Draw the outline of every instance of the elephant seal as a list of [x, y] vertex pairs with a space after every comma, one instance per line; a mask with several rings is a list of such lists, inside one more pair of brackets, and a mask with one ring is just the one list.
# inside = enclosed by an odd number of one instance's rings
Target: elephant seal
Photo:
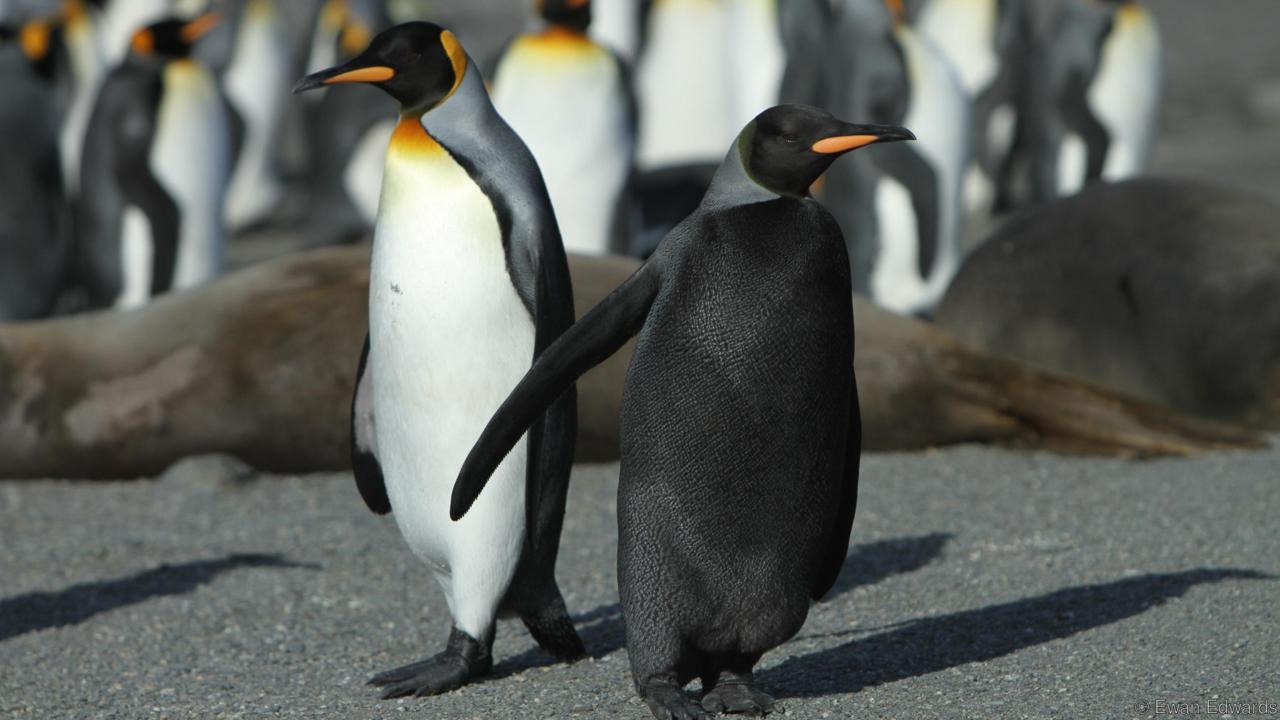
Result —
[[[166, 296], [138, 310], [105, 312], [24, 324], [0, 325], [0, 477], [120, 478], [153, 475], [185, 456], [213, 453], [232, 454], [266, 472], [334, 471], [349, 468], [348, 411], [357, 363], [350, 350], [363, 340], [367, 323], [368, 245], [309, 251], [247, 268], [191, 291]], [[883, 311], [856, 297], [856, 368], [864, 417], [864, 446], [869, 450], [905, 450], [962, 442], [1000, 442], [1065, 451], [1123, 455], [1189, 454], [1214, 449], [1257, 445], [1257, 436], [1234, 427], [1178, 414], [1089, 384], [965, 347], [931, 325]], [[603, 461], [617, 459], [618, 413], [631, 345], [579, 380], [578, 460]], [[583, 314], [629, 276], [640, 263], [626, 258], [569, 256], [577, 311]]]
[[937, 323], [960, 341], [1189, 413], [1265, 429], [1280, 429], [1280, 205], [1245, 191], [1202, 181], [1144, 179], [1091, 186], [1078, 196], [1053, 202], [1013, 218], [966, 259], [938, 310]]

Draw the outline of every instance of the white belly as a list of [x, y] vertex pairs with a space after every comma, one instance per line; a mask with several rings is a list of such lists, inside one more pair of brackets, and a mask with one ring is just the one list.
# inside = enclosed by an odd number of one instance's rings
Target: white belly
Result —
[[175, 200], [180, 214], [180, 231], [173, 285], [175, 289], [187, 288], [215, 277], [222, 270], [224, 249], [223, 203], [230, 165], [229, 128], [226, 111], [212, 76], [198, 64], [190, 61], [175, 61], [166, 66], [164, 88], [150, 160], [151, 171]]
[[996, 0], [931, 0], [924, 7], [916, 24], [919, 32], [943, 52], [960, 79], [969, 97], [975, 97], [991, 84], [998, 70], [998, 59], [995, 46], [997, 15]]
[[658, 0], [650, 12], [648, 45], [637, 65], [636, 86], [641, 112], [637, 165], [643, 171], [695, 163], [719, 163], [737, 132], [728, 133], [729, 102], [725, 8], [723, 0]]
[[592, 38], [603, 45], [612, 49], [629, 61], [634, 61], [639, 43], [639, 0], [593, 0], [592, 5], [592, 20], [590, 28], [590, 34]]
[[227, 194], [225, 213], [229, 228], [237, 229], [261, 220], [270, 214], [282, 199], [284, 188], [277, 171], [278, 144], [292, 77], [288, 38], [279, 13], [269, 0], [252, 0], [247, 6], [237, 34], [235, 56], [223, 80], [227, 96], [245, 122], [243, 144]]
[[60, 148], [64, 186], [72, 196], [78, 193], [80, 160], [84, 137], [105, 69], [100, 40], [92, 18], [87, 14], [71, 21], [66, 27], [68, 53], [70, 57], [74, 87], [70, 105], [67, 110], [60, 136]]
[[[609, 251], [615, 210], [627, 177], [634, 139], [628, 126], [626, 96], [617, 64], [604, 49], [588, 45], [581, 54], [542, 51], [518, 41], [505, 58], [494, 77], [493, 100], [496, 108], [523, 139], [538, 162], [550, 195], [566, 251], [600, 255]], [[557, 98], [555, 103], [547, 104], [548, 98]]]
[[458, 165], [440, 151], [416, 154], [400, 151], [394, 138], [388, 152], [374, 246], [370, 284], [371, 361], [374, 368], [373, 412], [378, 433], [378, 452], [396, 521], [412, 550], [432, 567], [445, 590], [459, 627], [480, 632], [493, 617], [478, 608], [486, 597], [501, 597], [510, 581], [523, 544], [526, 447], [523, 438], [497, 470], [471, 511], [459, 522], [449, 521], [448, 512], [453, 484], [463, 460], [487, 422], [531, 364], [535, 331], [533, 321], [515, 291], [507, 271], [498, 225], [489, 200]]
[[1099, 75], [1090, 89], [1089, 101], [1101, 121], [1107, 128], [1111, 141], [1103, 171], [1103, 178], [1114, 182], [1140, 174], [1147, 166], [1156, 130], [1161, 78], [1161, 48], [1158, 32], [1152, 18], [1138, 6], [1118, 9], [1115, 26], [1102, 50]]
[[121, 291], [115, 302], [116, 309], [126, 309], [138, 307], [146, 304], [150, 298], [152, 277], [154, 248], [149, 220], [138, 207], [130, 206], [125, 209], [120, 235], [121, 241], [121, 264], [122, 282]]

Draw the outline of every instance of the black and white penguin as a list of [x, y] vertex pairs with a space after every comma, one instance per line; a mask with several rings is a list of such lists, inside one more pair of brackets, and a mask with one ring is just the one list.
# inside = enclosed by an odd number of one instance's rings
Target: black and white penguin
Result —
[[[1077, 70], [1086, 78], [1083, 93], [1076, 93], [1071, 83], [1066, 87], [1064, 101], [1075, 105], [1069, 114], [1092, 115], [1105, 133], [1107, 142], [1099, 179], [1115, 182], [1139, 175], [1148, 165], [1156, 136], [1162, 75], [1162, 56], [1159, 32], [1151, 14], [1135, 0], [1114, 1], [1101, 12], [1105, 21], [1100, 45], [1096, 36], [1097, 8], [1074, 8], [1069, 17], [1082, 28], [1076, 33], [1055, 33], [1056, 42], [1080, 46], [1070, 51], [1058, 50], [1054, 58], [1070, 65], [1071, 58], [1094, 56], [1096, 64], [1090, 74], [1083, 63]], [[1058, 196], [1069, 196], [1081, 190], [1090, 174], [1088, 141], [1069, 125], [1058, 157]]]
[[[1085, 183], [1097, 180], [1121, 180], [1141, 172], [1146, 166], [1155, 139], [1161, 82], [1161, 48], [1158, 30], [1150, 14], [1134, 0], [1007, 0], [1002, 7], [1000, 50], [1005, 57], [999, 82], [979, 98], [974, 114], [980, 119], [990, 111], [992, 96], [1013, 97], [1017, 115], [1011, 151], [997, 169], [997, 209], [1044, 202], [1079, 191]], [[989, 168], [996, 168], [991, 152], [982, 149], [979, 154]]]
[[641, 26], [643, 21], [644, 5], [650, 0], [592, 0], [592, 23], [589, 29], [589, 33], [592, 39], [616, 52], [629, 63], [633, 63], [638, 55], [641, 43]]
[[500, 611], [518, 614], [538, 642], [560, 660], [584, 654], [553, 576], [575, 437], [575, 392], [566, 388], [496, 471], [495, 488], [464, 523], [450, 523], [447, 508], [452, 482], [468, 448], [494, 410], [541, 352], [573, 321], [573, 309], [568, 267], [550, 201], [532, 154], [492, 107], [479, 71], [452, 33], [432, 23], [410, 22], [377, 34], [367, 50], [341, 66], [306, 76], [295, 92], [342, 83], [372, 83], [400, 102], [401, 117], [387, 150], [370, 277], [369, 334], [357, 381], [352, 413], [353, 461], [358, 486], [369, 507], [377, 513], [392, 512], [409, 546], [431, 569], [445, 594], [454, 620], [446, 650], [432, 658], [375, 676], [370, 683], [386, 687], [384, 697], [445, 692], [489, 671], [495, 619]]
[[58, 146], [59, 108], [55, 84], [54, 29], [48, 21], [34, 20], [22, 23], [0, 23], [0, 160], [0, 322], [41, 318], [49, 315], [64, 284], [69, 254], [69, 247]]
[[[763, 112], [740, 133], [723, 162], [700, 208], [669, 234], [646, 264], [570, 329], [540, 357], [486, 427], [460, 472], [451, 501], [451, 516], [459, 519], [502, 492], [485, 489], [486, 480], [532, 421], [580, 375], [639, 333], [625, 386], [620, 428], [621, 472], [618, 497], [619, 587], [635, 686], [657, 718], [694, 718], [706, 712], [768, 713], [774, 701], [751, 686], [753, 667], [763, 654], [793, 636], [804, 622], [811, 602], [829, 591], [845, 559], [856, 500], [861, 428], [853, 371], [853, 323], [847, 251], [836, 220], [807, 193], [811, 184], [842, 153], [877, 142], [911, 139], [903, 128], [849, 125], [812, 106], [779, 106]], [[695, 677], [703, 681], [702, 709], [693, 705], [681, 688]]]
[[972, 216], [985, 219], [995, 207], [998, 170], [1013, 149], [1017, 86], [1025, 60], [1018, 45], [1026, 40], [1018, 35], [1018, 10], [1010, 0], [926, 0], [914, 24], [919, 35], [931, 42], [948, 60], [971, 102], [974, 151], [964, 183], [965, 210]]
[[959, 264], [963, 211], [963, 191], [971, 150], [969, 99], [946, 57], [902, 20], [901, 7], [880, 0], [841, 0], [832, 27], [831, 51], [835, 56], [835, 66], [846, 71], [832, 71], [828, 103], [840, 115], [912, 127], [920, 142], [874, 149], [854, 162], [834, 166], [822, 195], [841, 223], [853, 254], [855, 287], [886, 308], [903, 313], [927, 313], [940, 299]]
[[[110, 69], [124, 60], [128, 54], [133, 36], [137, 31], [178, 11], [189, 11], [193, 2], [203, 2], [203, 0], [107, 0], [100, 28], [101, 36], [101, 48]], [[178, 3], [184, 3], [183, 8], [174, 7]]]
[[637, 151], [637, 167], [644, 172], [706, 164], [715, 165], [733, 136], [730, 126], [731, 91], [729, 87], [731, 44], [728, 34], [728, 3], [724, 0], [654, 0], [645, 19], [645, 45], [636, 65], [636, 91], [641, 115]]
[[494, 106], [527, 144], [542, 171], [558, 220], [564, 245], [567, 251], [589, 254], [623, 253], [629, 245], [628, 219], [624, 196], [634, 161], [636, 112], [627, 65], [617, 54], [591, 40], [586, 33], [591, 23], [593, 3], [589, 0], [539, 0], [539, 11], [545, 25], [540, 31], [517, 36], [501, 56], [494, 75], [492, 94]]
[[65, 111], [60, 138], [63, 178], [69, 195], [75, 196], [79, 180], [79, 167], [83, 141], [92, 109], [107, 69], [101, 34], [101, 15], [96, 3], [85, 0], [64, 0], [61, 10], [62, 39], [67, 52], [71, 83], [69, 103]]
[[224, 245], [223, 203], [233, 157], [229, 110], [210, 71], [189, 57], [195, 42], [219, 23], [218, 14], [210, 13], [189, 21], [168, 18], [135, 32], [127, 58], [106, 77], [91, 117], [84, 144], [77, 218], [81, 247], [80, 270], [91, 307], [141, 305], [157, 293], [194, 286], [217, 275], [223, 267]]
[[221, 75], [221, 83], [225, 96], [237, 114], [243, 134], [224, 207], [226, 223], [231, 231], [239, 230], [265, 221], [275, 212], [283, 198], [285, 189], [279, 166], [281, 141], [290, 89], [295, 71], [285, 20], [276, 0], [238, 0], [230, 4], [235, 13], [233, 45], [229, 63]]
[[[376, 219], [386, 150], [396, 124], [397, 103], [377, 88], [356, 85], [335, 93], [320, 89], [302, 96], [310, 167], [306, 174], [305, 242], [311, 246], [333, 245], [367, 237]], [[309, 73], [342, 64], [366, 49], [374, 34], [391, 25], [382, 0], [329, 0], [323, 4], [315, 20], [306, 68]]]

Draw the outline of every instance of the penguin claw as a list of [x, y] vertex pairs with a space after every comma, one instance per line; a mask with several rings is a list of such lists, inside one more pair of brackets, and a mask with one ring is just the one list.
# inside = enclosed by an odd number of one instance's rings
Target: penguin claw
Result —
[[752, 717], [762, 717], [780, 709], [772, 697], [743, 683], [723, 683], [704, 694], [701, 704], [705, 710], [712, 713], [742, 714]]
[[463, 658], [457, 654], [445, 652], [431, 658], [378, 674], [369, 679], [368, 684], [384, 688], [380, 699], [391, 699], [412, 695], [421, 697], [448, 692], [464, 685], [473, 676]]
[[651, 712], [657, 720], [707, 720], [708, 716], [699, 705], [690, 700], [683, 690], [673, 684], [653, 683], [645, 686], [641, 693]]

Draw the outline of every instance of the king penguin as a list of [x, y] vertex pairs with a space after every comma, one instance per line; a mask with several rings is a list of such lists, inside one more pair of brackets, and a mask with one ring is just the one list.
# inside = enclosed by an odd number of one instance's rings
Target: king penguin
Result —
[[999, 170], [1012, 150], [1016, 115], [1016, 93], [1025, 59], [1020, 50], [1025, 38], [1018, 36], [1018, 9], [1009, 0], [929, 0], [924, 5], [915, 24], [918, 34], [931, 43], [946, 57], [969, 98], [972, 107], [973, 153], [964, 183], [965, 210], [972, 216], [985, 219], [996, 206], [997, 180]]
[[[396, 102], [374, 87], [352, 86], [341, 92], [317, 91], [303, 95], [311, 167], [306, 177], [309, 188], [305, 213], [305, 243], [313, 247], [353, 241], [368, 236], [376, 220], [386, 150], [396, 124]], [[346, 62], [366, 48], [374, 34], [391, 25], [382, 0], [327, 0], [320, 9], [314, 27], [306, 71], [314, 72]]]
[[284, 195], [284, 187], [279, 168], [279, 148], [288, 98], [294, 72], [287, 32], [281, 10], [275, 0], [239, 0], [235, 3], [234, 38], [230, 62], [221, 78], [223, 92], [243, 125], [243, 137], [225, 202], [225, 217], [229, 230], [236, 231], [263, 222], [276, 210]]
[[[465, 522], [501, 489], [485, 487], [487, 478], [529, 425], [580, 375], [638, 335], [624, 390], [620, 428], [621, 464], [618, 494], [618, 578], [628, 652], [636, 689], [657, 719], [702, 718], [705, 712], [768, 713], [775, 702], [752, 686], [753, 668], [763, 654], [798, 633], [812, 603], [830, 590], [845, 560], [856, 502], [862, 427], [852, 366], [854, 343], [849, 264], [845, 244], [835, 219], [809, 195], [809, 187], [839, 155], [864, 145], [912, 138], [904, 128], [850, 125], [809, 106], [779, 106], [767, 110], [746, 126], [729, 149], [700, 207], [665, 238], [652, 258], [546, 350], [500, 408], [474, 446], [454, 485], [450, 515]], [[704, 693], [699, 708], [685, 695], [682, 686], [700, 677]]]
[[59, 113], [55, 85], [54, 27], [47, 21], [33, 18], [24, 24], [0, 22], [0, 163], [0, 322], [37, 319], [49, 316], [65, 283], [69, 249], [57, 135]]
[[[1114, 1], [1102, 9], [1105, 22], [1100, 44], [1092, 27], [1097, 21], [1089, 12], [1077, 9], [1069, 16], [1082, 27], [1078, 34], [1059, 33], [1055, 36], [1058, 43], [1083, 45], [1079, 54], [1094, 61], [1079, 67], [1083, 92], [1075, 92], [1075, 82], [1064, 88], [1064, 117], [1091, 116], [1105, 134], [1106, 144], [1100, 168], [1092, 171], [1088, 167], [1089, 141], [1078, 131], [1070, 129], [1063, 139], [1058, 162], [1058, 196], [1068, 196], [1080, 191], [1093, 171], [1101, 180], [1118, 181], [1139, 175], [1148, 165], [1157, 130], [1161, 75], [1161, 49], [1159, 32], [1150, 13], [1135, 0]], [[1077, 54], [1059, 49], [1058, 55], [1064, 63]]]
[[77, 215], [81, 246], [80, 271], [91, 307], [134, 307], [169, 289], [190, 287], [210, 279], [222, 270], [224, 250], [223, 202], [233, 160], [229, 110], [212, 74], [189, 57], [195, 42], [219, 23], [218, 14], [210, 13], [189, 21], [167, 18], [134, 33], [129, 54], [105, 79], [90, 120], [84, 144]]
[[69, 104], [66, 110], [60, 137], [63, 176], [69, 196], [75, 197], [79, 180], [79, 166], [84, 136], [92, 109], [107, 69], [101, 34], [101, 17], [95, 4], [84, 0], [64, 0], [61, 13], [64, 42], [68, 53], [72, 88]]
[[518, 35], [499, 59], [493, 82], [493, 105], [531, 148], [545, 179], [567, 251], [588, 254], [624, 253], [630, 244], [625, 191], [634, 160], [636, 112], [627, 65], [618, 55], [591, 40], [586, 34], [592, 18], [592, 0], [539, 0], [540, 14], [546, 26], [538, 32]]
[[942, 296], [959, 263], [963, 208], [963, 184], [971, 152], [969, 99], [946, 58], [927, 40], [916, 33], [902, 20], [900, 4], [881, 0], [842, 0], [832, 30], [832, 51], [838, 54], [837, 66], [847, 70], [832, 73], [829, 103], [843, 115], [912, 127], [920, 142], [872, 149], [857, 161], [834, 166], [823, 192], [851, 245], [855, 289], [868, 293], [877, 304], [899, 313], [928, 313]]
[[575, 392], [566, 387], [497, 469], [493, 490], [465, 522], [451, 523], [447, 509], [451, 486], [466, 451], [493, 411], [541, 352], [573, 321], [573, 306], [568, 267], [549, 198], [533, 156], [492, 106], [479, 70], [451, 32], [431, 23], [410, 21], [379, 33], [363, 53], [335, 68], [307, 75], [294, 92], [343, 83], [371, 83], [400, 102], [400, 119], [387, 150], [370, 276], [369, 331], [360, 362], [352, 408], [353, 462], [358, 489], [374, 513], [391, 512], [410, 548], [430, 567], [445, 594], [454, 621], [445, 650], [432, 658], [375, 676], [370, 683], [385, 687], [384, 698], [446, 692], [490, 671], [495, 618], [500, 612], [518, 615], [539, 644], [560, 660], [577, 658], [585, 652], [569, 618], [554, 574], [576, 428]]
[[654, 0], [646, 18], [646, 44], [636, 65], [636, 90], [641, 114], [637, 153], [638, 169], [643, 172], [707, 164], [714, 166], [732, 137], [730, 126], [731, 91], [728, 84], [730, 55], [727, 0]]

